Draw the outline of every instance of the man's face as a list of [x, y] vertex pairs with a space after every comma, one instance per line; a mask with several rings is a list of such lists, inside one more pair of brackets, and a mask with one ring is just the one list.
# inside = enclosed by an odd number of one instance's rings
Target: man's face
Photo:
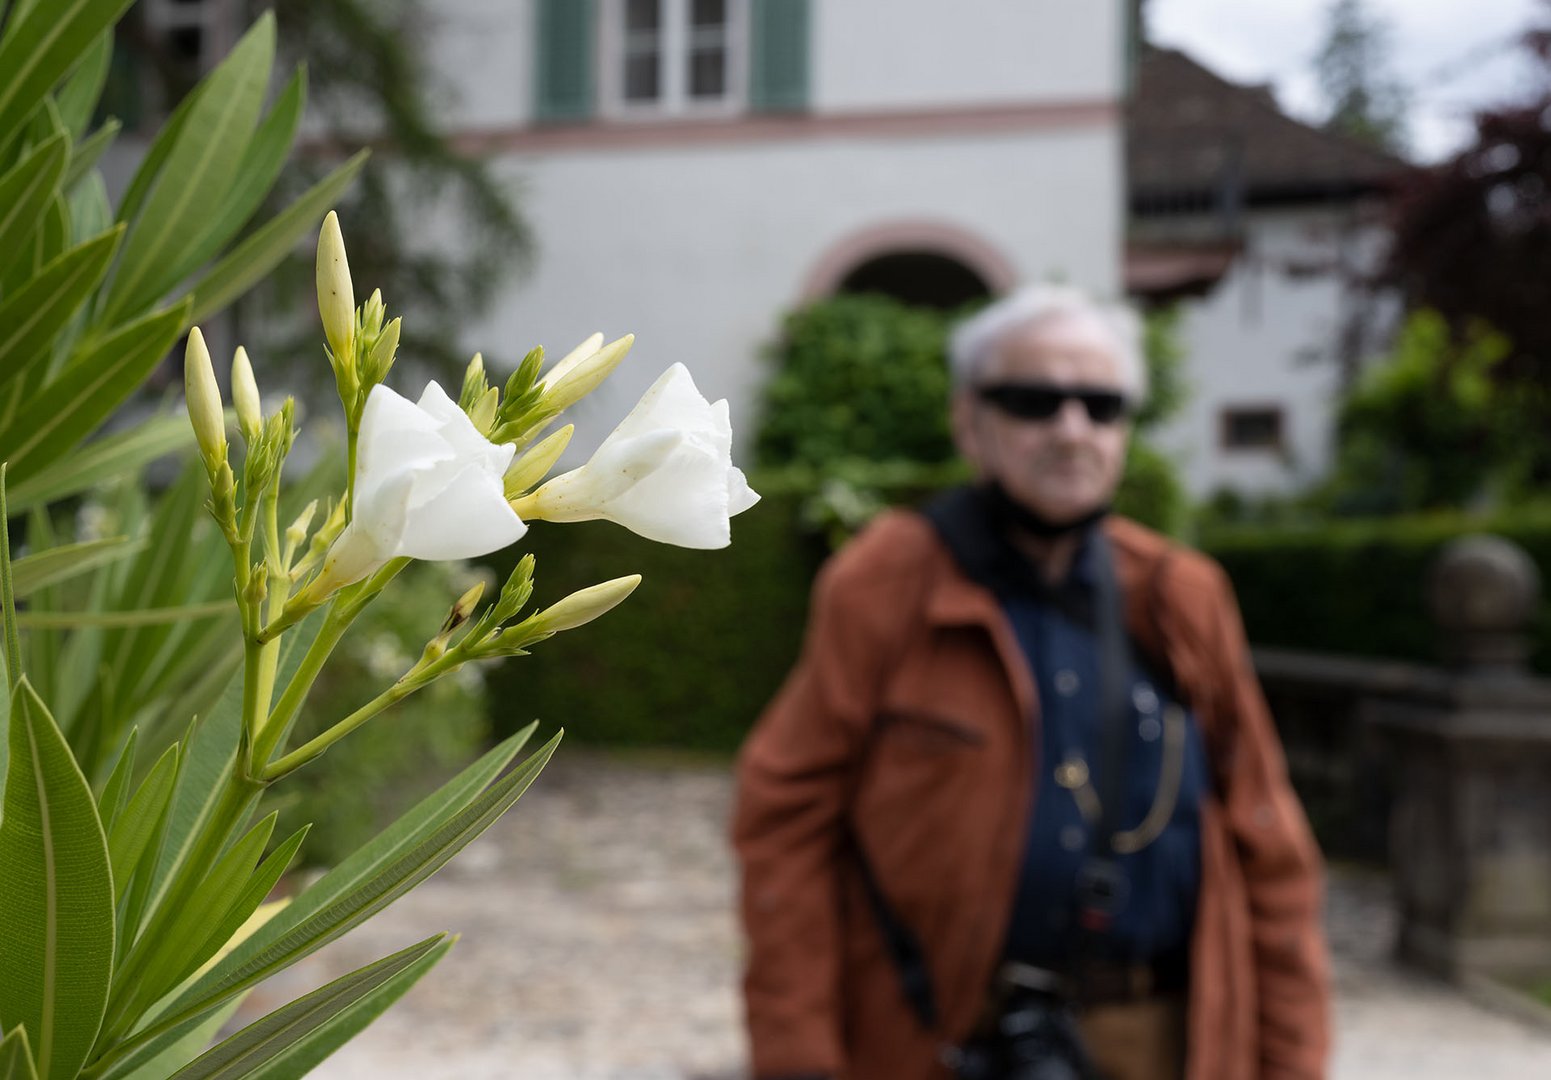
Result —
[[[980, 478], [999, 480], [1006, 492], [1027, 509], [1053, 522], [1073, 521], [1111, 501], [1124, 466], [1129, 426], [1124, 415], [1108, 418], [1105, 395], [1123, 393], [1122, 369], [1112, 338], [1090, 319], [1062, 315], [1036, 323], [1010, 336], [971, 382], [955, 396], [952, 413], [955, 441]], [[1096, 420], [1082, 398], [1059, 396], [1072, 391], [1098, 392]], [[1050, 410], [1053, 390], [1060, 401], [1044, 419], [1027, 415]], [[998, 400], [985, 400], [980, 391], [991, 386]]]

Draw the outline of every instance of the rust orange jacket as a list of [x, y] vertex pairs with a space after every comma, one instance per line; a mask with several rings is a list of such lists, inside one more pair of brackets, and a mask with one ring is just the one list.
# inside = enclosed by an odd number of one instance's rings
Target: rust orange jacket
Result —
[[[935, 1062], [940, 1045], [963, 1040], [977, 1021], [1009, 921], [1033, 791], [1032, 748], [1038, 746], [1036, 689], [1015, 635], [994, 595], [962, 574], [924, 517], [893, 511], [879, 519], [820, 571], [801, 657], [740, 752], [733, 838], [742, 866], [742, 911], [749, 944], [745, 997], [754, 1071], [760, 1077], [823, 1075], [849, 1080], [943, 1080], [949, 1073]], [[1121, 518], [1107, 524], [1133, 641], [1153, 660], [1165, 664], [1202, 725], [1214, 773], [1213, 790], [1202, 810], [1202, 878], [1191, 960], [1187, 1074], [1190, 1080], [1313, 1080], [1324, 1075], [1328, 1047], [1329, 971], [1321, 928], [1322, 870], [1318, 849], [1286, 776], [1283, 754], [1254, 674], [1232, 589], [1218, 565]], [[940, 1031], [925, 1032], [909, 1007], [849, 851], [860, 844], [889, 903], [923, 944], [941, 1017]]]

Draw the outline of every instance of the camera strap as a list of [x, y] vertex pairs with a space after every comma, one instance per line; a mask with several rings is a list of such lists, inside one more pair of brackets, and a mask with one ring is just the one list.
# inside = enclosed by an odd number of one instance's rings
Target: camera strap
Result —
[[1078, 921], [1082, 933], [1078, 956], [1091, 952], [1129, 900], [1130, 884], [1115, 849], [1115, 837], [1121, 831], [1126, 788], [1127, 762], [1132, 716], [1129, 690], [1135, 663], [1125, 625], [1125, 614], [1107, 536], [1100, 530], [1094, 530], [1089, 540], [1096, 595], [1095, 615], [1099, 654], [1099, 718], [1101, 726], [1100, 758], [1092, 764], [1101, 803], [1100, 820], [1090, 833], [1088, 854], [1078, 874], [1076, 893]]

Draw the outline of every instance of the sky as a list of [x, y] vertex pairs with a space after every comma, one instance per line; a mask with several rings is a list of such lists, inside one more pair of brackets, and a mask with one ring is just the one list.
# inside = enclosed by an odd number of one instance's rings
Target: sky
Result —
[[[1473, 130], [1469, 119], [1475, 109], [1521, 98], [1538, 86], [1533, 67], [1521, 57], [1514, 38], [1547, 6], [1543, 0], [1366, 0], [1367, 8], [1390, 26], [1392, 70], [1411, 95], [1409, 127], [1412, 155], [1423, 162], [1441, 159], [1468, 143]], [[1182, 49], [1219, 74], [1238, 82], [1271, 83], [1282, 106], [1294, 116], [1320, 119], [1322, 104], [1312, 63], [1322, 41], [1331, 0], [1148, 0], [1150, 36], [1161, 45]]]

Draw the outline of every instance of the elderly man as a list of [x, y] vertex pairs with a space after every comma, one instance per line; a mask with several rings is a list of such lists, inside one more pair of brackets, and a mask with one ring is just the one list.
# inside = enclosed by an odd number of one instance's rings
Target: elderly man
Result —
[[1319, 853], [1286, 776], [1283, 755], [1253, 672], [1231, 587], [1216, 564], [1108, 511], [1124, 464], [1129, 416], [1145, 393], [1137, 320], [1064, 287], [1029, 287], [961, 325], [951, 341], [953, 433], [977, 480], [916, 512], [884, 514], [820, 572], [802, 657], [741, 752], [733, 838], [743, 867], [742, 911], [750, 947], [744, 996], [756, 1077], [903, 1080], [955, 1077], [1288, 1080], [1325, 1074], [1328, 996]]

